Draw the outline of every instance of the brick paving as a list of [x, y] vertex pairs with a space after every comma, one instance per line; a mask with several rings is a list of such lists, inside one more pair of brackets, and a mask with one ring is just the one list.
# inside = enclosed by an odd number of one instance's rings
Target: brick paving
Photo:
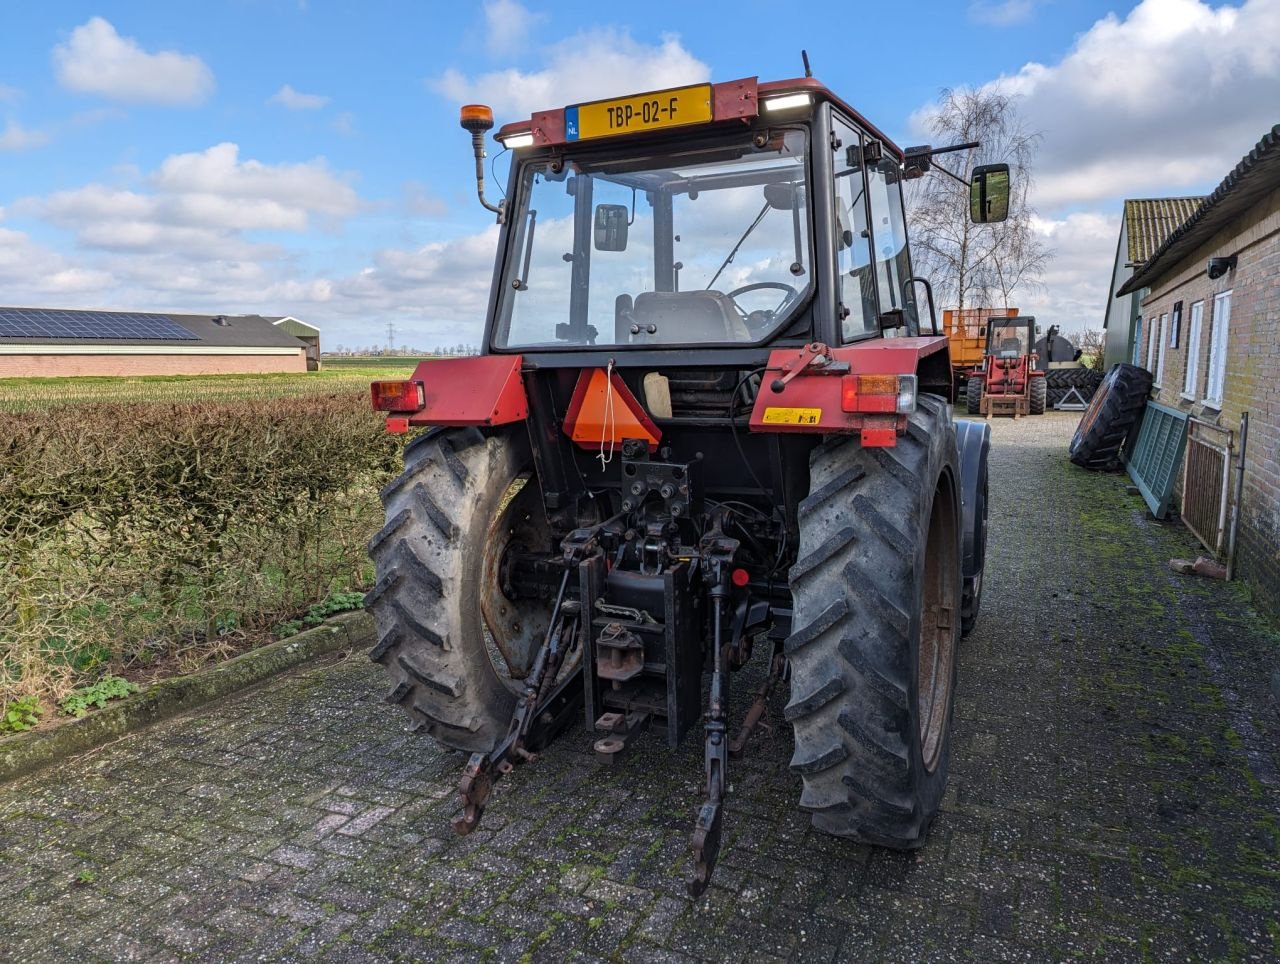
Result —
[[[1280, 727], [1267, 678], [1280, 664], [1276, 639], [1250, 615], [1240, 588], [1175, 576], [1164, 567], [1169, 556], [1195, 553], [1184, 531], [1150, 522], [1121, 477], [1087, 475], [1064, 460], [1071, 416], [993, 422], [992, 532], [984, 615], [962, 650], [950, 787], [927, 847], [907, 856], [815, 835], [795, 807], [799, 783], [789, 772], [790, 738], [778, 693], [753, 757], [733, 770], [725, 852], [708, 896], [696, 904], [684, 896], [685, 845], [701, 789], [698, 740], [672, 754], [648, 738], [618, 767], [598, 767], [581, 726], [571, 730], [538, 761], [500, 782], [480, 831], [458, 839], [449, 830], [461, 757], [404, 732], [398, 713], [379, 702], [383, 671], [356, 654], [275, 681], [187, 718], [162, 724], [0, 789], [0, 960], [635, 960], [1247, 960], [1279, 957]], [[749, 679], [737, 686], [739, 713]]]

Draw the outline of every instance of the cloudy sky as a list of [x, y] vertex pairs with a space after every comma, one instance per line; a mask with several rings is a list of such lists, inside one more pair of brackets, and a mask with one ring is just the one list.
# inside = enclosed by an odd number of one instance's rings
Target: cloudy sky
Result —
[[1206, 193], [1280, 117], [1280, 0], [1098, 2], [1094, 0], [984, 0], [914, 4], [905, 22], [897, 4], [796, 3], [782, 16], [776, 3], [742, 0], [732, 7], [657, 0], [631, 7], [578, 0], [468, 3], [295, 0], [210, 0], [204, 3], [3, 3], [0, 24], [0, 304], [293, 314], [322, 326], [329, 346], [379, 344], [394, 321], [400, 342], [421, 346], [479, 340], [496, 232], [475, 201], [467, 137], [457, 128], [456, 106], [472, 99], [492, 104], [501, 123], [540, 109], [621, 93], [752, 75], [774, 80], [800, 74], [799, 49], [807, 47], [816, 75], [903, 144], [921, 141], [920, 118], [941, 87], [998, 83], [1017, 95], [1026, 123], [1044, 134], [1035, 195], [1041, 230], [1056, 253], [1042, 294], [1021, 297], [1020, 307], [1067, 328], [1100, 325], [1122, 198]]

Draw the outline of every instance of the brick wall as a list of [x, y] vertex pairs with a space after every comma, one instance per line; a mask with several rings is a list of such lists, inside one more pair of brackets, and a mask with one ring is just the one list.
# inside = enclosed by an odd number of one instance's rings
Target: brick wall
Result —
[[[1242, 412], [1248, 411], [1250, 420], [1237, 542], [1237, 565], [1241, 576], [1253, 583], [1264, 607], [1280, 615], [1280, 191], [1273, 199], [1227, 227], [1195, 253], [1157, 279], [1142, 305], [1143, 329], [1141, 358], [1145, 364], [1149, 339], [1158, 336], [1160, 314], [1169, 314], [1171, 328], [1174, 303], [1183, 302], [1178, 347], [1170, 347], [1169, 326], [1165, 330], [1165, 360], [1161, 387], [1154, 397], [1161, 403], [1230, 429], [1238, 429]], [[1221, 407], [1217, 410], [1204, 402], [1216, 294], [1231, 291], [1225, 382]], [[1183, 395], [1192, 305], [1203, 299], [1204, 315], [1198, 351], [1198, 373], [1190, 400]], [[1212, 281], [1204, 271], [1208, 258], [1234, 255], [1238, 258], [1235, 269]]]
[[188, 354], [158, 355], [90, 354], [58, 355], [0, 355], [0, 378], [23, 377], [186, 375], [229, 374], [255, 374], [285, 372], [306, 372], [305, 349], [300, 347], [293, 355], [200, 355]]

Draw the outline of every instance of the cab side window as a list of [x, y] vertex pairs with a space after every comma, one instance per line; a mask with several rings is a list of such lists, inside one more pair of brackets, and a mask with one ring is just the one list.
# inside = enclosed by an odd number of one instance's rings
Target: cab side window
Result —
[[903, 284], [911, 275], [911, 270], [901, 186], [901, 166], [895, 157], [887, 156], [867, 167], [868, 194], [870, 199], [872, 240], [874, 247], [875, 272], [881, 311], [903, 309], [909, 331], [917, 330], [918, 316], [912, 289]]
[[866, 185], [861, 161], [863, 140], [859, 132], [837, 116], [833, 116], [835, 192], [835, 220], [839, 280], [838, 295], [843, 339], [847, 341], [879, 332], [875, 266], [872, 254]]

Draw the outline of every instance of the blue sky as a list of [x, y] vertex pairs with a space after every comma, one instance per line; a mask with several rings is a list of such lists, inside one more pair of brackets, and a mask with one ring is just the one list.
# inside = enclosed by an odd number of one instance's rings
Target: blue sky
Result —
[[1057, 255], [1042, 292], [1027, 294], [1026, 305], [1071, 328], [1099, 323], [1122, 197], [1199, 193], [1211, 188], [1280, 114], [1280, 0], [1252, 0], [1236, 5], [1167, 0], [1129, 4], [1019, 0], [917, 4], [796, 3], [779, 15], [777, 3], [717, 4], [650, 2], [638, 7], [579, 2], [329, 3], [322, 0], [214, 0], [201, 4], [147, 2], [3, 4], [0, 20], [0, 303], [291, 313], [321, 325], [329, 345], [375, 345], [393, 320], [407, 342], [423, 346], [478, 339], [495, 233], [473, 199], [467, 139], [455, 122], [460, 100], [485, 99], [508, 121], [532, 109], [695, 80], [798, 76], [801, 47], [808, 49], [816, 75], [901, 142], [920, 141], [919, 115], [942, 87], [999, 83], [1019, 96], [1028, 123], [1045, 133], [1036, 197], [1045, 236]]

